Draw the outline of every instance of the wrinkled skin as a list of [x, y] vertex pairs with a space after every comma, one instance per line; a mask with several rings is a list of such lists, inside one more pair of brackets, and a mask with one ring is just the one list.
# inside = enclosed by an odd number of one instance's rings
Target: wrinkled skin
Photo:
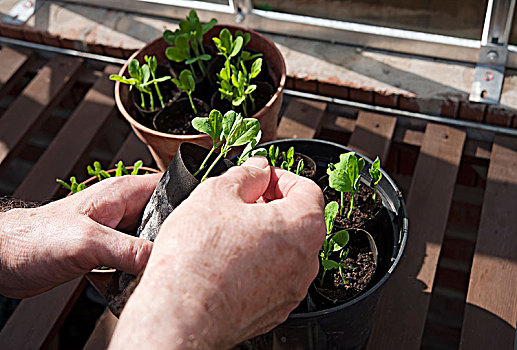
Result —
[[0, 214], [0, 294], [11, 297], [21, 298], [38, 294], [80, 276], [98, 266], [109, 266], [135, 274], [140, 273], [145, 267], [152, 248], [151, 242], [124, 234], [120, 230], [128, 231], [135, 230], [142, 211], [160, 179], [159, 175], [127, 176], [104, 180], [79, 193], [37, 208], [27, 209], [14, 209]]
[[321, 190], [311, 181], [280, 169], [269, 167], [264, 157], [253, 157], [242, 166], [232, 168], [224, 175], [206, 180], [166, 219], [154, 244], [154, 248], [140, 283], [124, 309], [111, 344], [111, 348], [205, 348], [209, 349], [228, 348], [248, 338], [265, 332], [282, 322], [304, 297], [318, 270], [318, 253], [325, 235], [325, 226], [323, 217], [324, 203]]

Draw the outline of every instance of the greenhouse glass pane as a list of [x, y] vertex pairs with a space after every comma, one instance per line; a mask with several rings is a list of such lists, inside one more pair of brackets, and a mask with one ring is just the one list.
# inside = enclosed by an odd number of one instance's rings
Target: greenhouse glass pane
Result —
[[253, 0], [254, 7], [258, 9], [344, 21], [416, 31], [479, 40], [481, 36], [488, 0], [475, 1], [465, 0], [456, 1], [444, 0], [429, 0], [425, 1], [403, 0]]

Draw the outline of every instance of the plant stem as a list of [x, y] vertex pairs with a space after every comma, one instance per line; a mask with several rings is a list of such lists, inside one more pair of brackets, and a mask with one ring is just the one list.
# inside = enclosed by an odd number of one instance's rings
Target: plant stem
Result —
[[161, 94], [159, 87], [157, 82], [153, 83], [155, 84], [155, 88], [161, 104], [162, 109], [163, 108], [165, 107], [162, 95]]
[[320, 282], [320, 287], [323, 287], [324, 279], [325, 275], [327, 271], [325, 268], [324, 270], [321, 277]]
[[227, 150], [225, 154], [225, 152], [221, 152], [214, 162], [211, 165], [201, 180], [202, 183], [207, 177], [211, 171], [222, 157], [227, 153]]
[[141, 99], [141, 106], [144, 110], [146, 108], [145, 105], [145, 103], [143, 91], [140, 91]]
[[202, 44], [202, 39], [199, 40], [199, 45], [201, 48], [202, 54], [206, 54], [203, 43]]
[[243, 113], [245, 117], [248, 117], [246, 102], [245, 99], [242, 104], [243, 108]]
[[191, 106], [193, 110], [196, 115], [198, 114], [197, 109], [196, 109], [194, 104], [193, 101], [191, 94], [191, 92], [187, 92], [190, 102]]
[[198, 175], [205, 167], [206, 163], [211, 156], [213, 152], [216, 148], [217, 145], [214, 145], [208, 154], [205, 158], [200, 167], [193, 175], [194, 177]]
[[350, 203], [350, 209], [347, 215], [347, 219], [350, 220], [351, 215], [354, 208], [354, 192], [351, 192]]
[[344, 192], [340, 192], [340, 213], [339, 213], [341, 217], [343, 215], [344, 203]]
[[[193, 41], [193, 43], [192, 48], [196, 57], [199, 57], [200, 55], [199, 48], [198, 50], [198, 45], [197, 41]], [[205, 75], [205, 68], [203, 63], [202, 60], [198, 59], [197, 62], [202, 74]]]
[[150, 91], [149, 89], [149, 94], [148, 92], [150, 99], [150, 103], [151, 111], [154, 111], [154, 99], [152, 93], [151, 89]]

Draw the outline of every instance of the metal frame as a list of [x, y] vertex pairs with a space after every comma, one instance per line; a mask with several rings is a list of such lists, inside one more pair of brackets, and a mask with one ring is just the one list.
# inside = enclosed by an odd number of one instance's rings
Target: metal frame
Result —
[[[493, 37], [506, 38], [504, 45], [496, 46], [498, 73], [502, 63], [503, 71], [492, 85], [502, 85], [504, 78], [504, 67], [517, 69], [517, 46], [507, 46], [508, 37], [510, 32], [515, 0], [489, 0], [485, 20], [482, 40], [477, 40], [369, 25], [254, 9], [251, 0], [228, 0], [228, 5], [198, 1], [176, 0], [103, 0], [63, 0], [69, 3], [78, 3], [176, 19], [184, 18], [191, 9], [197, 10], [199, 17], [205, 22], [216, 15], [220, 23], [237, 23], [250, 28], [266, 32], [322, 40], [330, 40], [334, 42], [402, 53], [458, 61], [486, 66], [486, 59], [493, 58], [494, 47], [489, 42]], [[472, 88], [474, 95], [485, 98], [472, 98], [473, 102], [498, 103], [500, 92], [484, 94], [485, 88], [478, 84]], [[483, 80], [486, 76], [486, 70], [478, 75]], [[492, 59], [488, 63], [494, 63]]]

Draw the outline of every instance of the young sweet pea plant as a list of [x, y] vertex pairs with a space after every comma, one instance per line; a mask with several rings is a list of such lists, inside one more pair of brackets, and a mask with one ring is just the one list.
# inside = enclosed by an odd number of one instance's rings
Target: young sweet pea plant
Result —
[[155, 88], [160, 100], [162, 108], [165, 106], [164, 102], [158, 86], [158, 83], [165, 81], [170, 80], [171, 76], [166, 76], [158, 78], [155, 75], [157, 66], [156, 57], [144, 57], [147, 63], [141, 65], [136, 59], [131, 60], [128, 66], [128, 70], [131, 78], [127, 78], [124, 76], [115, 75], [115, 74], [110, 75], [110, 80], [118, 81], [122, 83], [130, 85], [130, 90], [134, 87], [139, 90], [141, 98], [141, 107], [144, 109], [148, 108], [145, 103], [144, 94], [148, 95], [150, 102], [150, 107], [151, 111], [155, 109], [153, 93], [150, 87], [153, 84]]
[[[352, 268], [342, 262], [347, 258], [349, 250], [345, 248], [349, 240], [349, 236], [348, 231], [343, 230], [333, 233], [334, 221], [337, 215], [339, 207], [338, 202], [332, 201], [326, 205], [325, 210], [326, 237], [320, 252], [321, 263], [323, 270], [320, 281], [320, 287], [323, 286], [325, 276], [327, 271], [334, 269], [338, 269], [341, 277], [344, 283], [347, 284], [344, 275], [343, 268]], [[331, 254], [340, 252], [338, 261], [331, 259]]]
[[[255, 110], [255, 100], [251, 94], [256, 90], [257, 86], [251, 83], [251, 79], [255, 78], [260, 74], [262, 66], [262, 61], [261, 54], [252, 55], [247, 51], [241, 49], [249, 42], [250, 38], [249, 33], [244, 34], [239, 31], [236, 34], [235, 41], [229, 30], [224, 29], [220, 31], [219, 38], [213, 38], [214, 43], [220, 54], [225, 57], [225, 62], [223, 67], [217, 75], [220, 87], [221, 99], [225, 99], [232, 103], [233, 107], [241, 107], [245, 117], [248, 117], [248, 101], [251, 102], [251, 110]], [[245, 62], [254, 59], [255, 59], [249, 72], [246, 68]], [[233, 65], [232, 60], [237, 61]]]
[[202, 24], [199, 19], [196, 12], [192, 10], [185, 20], [180, 21], [179, 25], [179, 29], [173, 32], [169, 30], [164, 31], [163, 36], [164, 40], [171, 46], [166, 49], [166, 54], [167, 58], [178, 63], [183, 62], [188, 66], [195, 77], [194, 63], [197, 63], [199, 69], [202, 75], [206, 75], [206, 68], [204, 62], [210, 60], [211, 56], [205, 52], [203, 41], [203, 36], [217, 23], [217, 19], [211, 19], [209, 22]]
[[[196, 117], [192, 122], [193, 127], [200, 132], [207, 134], [211, 137], [213, 146], [199, 168], [193, 175], [196, 176], [208, 166], [208, 168], [201, 180], [202, 182], [206, 179], [211, 171], [221, 158], [226, 157], [229, 151], [234, 147], [246, 145], [245, 152], [243, 152], [237, 164], [242, 164], [244, 158], [254, 154], [252, 148], [257, 144], [260, 139], [260, 124], [258, 120], [254, 118], [243, 118], [240, 114], [233, 111], [228, 112], [223, 116], [218, 110], [212, 110], [208, 118], [204, 118]], [[215, 150], [221, 146], [220, 153], [210, 166], [207, 165], [208, 160]], [[260, 152], [264, 155], [265, 150]], [[253, 146], [249, 146], [250, 142]]]
[[380, 170], [380, 160], [377, 156], [375, 160], [372, 164], [369, 170], [369, 173], [371, 177], [371, 185], [372, 183], [374, 189], [374, 193], [372, 197], [375, 202], [377, 201], [377, 186], [380, 181], [382, 177], [382, 173]]
[[340, 192], [341, 198], [339, 211], [340, 215], [343, 215], [344, 205], [344, 193], [350, 192], [350, 207], [347, 215], [347, 219], [350, 219], [354, 206], [354, 195], [358, 192], [359, 188], [362, 168], [363, 170], [365, 163], [364, 158], [357, 158], [354, 152], [349, 152], [340, 155], [340, 161], [334, 164], [330, 163], [326, 173], [329, 175], [329, 186], [334, 189]]
[[[287, 152], [282, 152], [282, 163], [279, 165], [282, 169], [293, 172], [297, 175], [300, 175], [304, 167], [304, 162], [301, 158], [298, 163], [295, 171], [292, 171], [293, 166], [295, 161], [294, 154], [295, 152], [294, 147], [290, 147]], [[279, 159], [279, 149], [277, 146], [271, 145], [269, 149], [268, 155], [272, 166], [276, 166]]]
[[[140, 169], [143, 165], [143, 161], [139, 160], [133, 164], [133, 169], [130, 173], [125, 166], [122, 161], [118, 162], [115, 174], [113, 177], [118, 177], [126, 175], [137, 175]], [[106, 171], [102, 169], [101, 164], [97, 161], [93, 162], [93, 167], [89, 165], [87, 167], [87, 171], [90, 176], [96, 176], [99, 181], [112, 177], [113, 176]], [[77, 183], [76, 177], [70, 177], [70, 184], [60, 179], [55, 180], [60, 184], [66, 189], [72, 192], [72, 194], [76, 193], [85, 189], [85, 183]]]
[[192, 93], [194, 92], [195, 88], [195, 81], [193, 77], [191, 72], [188, 70], [183, 70], [180, 74], [179, 79], [172, 79], [172, 80], [180, 90], [184, 91], [188, 96], [191, 106], [194, 112], [194, 114], [197, 114], [197, 110], [194, 104], [192, 97]]

